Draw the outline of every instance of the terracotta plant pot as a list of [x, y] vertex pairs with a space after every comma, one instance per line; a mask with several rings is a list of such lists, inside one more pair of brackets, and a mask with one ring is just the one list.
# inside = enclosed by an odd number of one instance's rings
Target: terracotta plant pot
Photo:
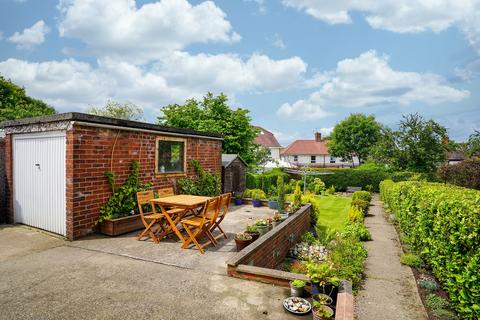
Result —
[[261, 200], [257, 200], [253, 199], [252, 202], [253, 207], [261, 207]]
[[250, 244], [252, 243], [253, 239], [247, 240], [243, 240], [235, 239], [235, 240], [237, 251], [238, 252], [245, 248], [246, 247]]
[[253, 242], [259, 238], [260, 237], [260, 233], [258, 232], [247, 232], [249, 231], [245, 232], [248, 233], [252, 238], [252, 242]]

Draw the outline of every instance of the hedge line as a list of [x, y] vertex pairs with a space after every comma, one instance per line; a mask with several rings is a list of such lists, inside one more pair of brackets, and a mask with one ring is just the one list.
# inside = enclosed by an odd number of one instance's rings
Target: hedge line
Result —
[[396, 215], [402, 231], [405, 235], [405, 240], [422, 258], [432, 269], [435, 275], [449, 293], [453, 306], [464, 319], [480, 319], [480, 191], [435, 183], [410, 182], [403, 182], [383, 181], [380, 186], [381, 198]]

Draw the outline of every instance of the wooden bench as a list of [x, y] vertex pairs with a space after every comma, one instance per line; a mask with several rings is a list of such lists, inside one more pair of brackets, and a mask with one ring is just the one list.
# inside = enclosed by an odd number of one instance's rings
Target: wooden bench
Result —
[[354, 187], [348, 186], [346, 192], [348, 193], [352, 193], [356, 191], [360, 191], [363, 189], [360, 187]]

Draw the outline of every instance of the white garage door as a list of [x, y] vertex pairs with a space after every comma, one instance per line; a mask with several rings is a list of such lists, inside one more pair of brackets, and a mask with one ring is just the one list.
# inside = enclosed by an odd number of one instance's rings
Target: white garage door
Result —
[[65, 159], [66, 138], [64, 132], [51, 133], [13, 135], [13, 166], [14, 188], [14, 204], [15, 222], [32, 226], [62, 235], [66, 235], [66, 168]]

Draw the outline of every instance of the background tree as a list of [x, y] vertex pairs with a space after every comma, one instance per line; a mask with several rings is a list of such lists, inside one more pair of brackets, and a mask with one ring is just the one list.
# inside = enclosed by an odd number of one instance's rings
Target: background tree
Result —
[[240, 108], [234, 110], [228, 106], [228, 99], [223, 93], [215, 97], [212, 93], [208, 93], [201, 102], [191, 98], [183, 105], [174, 104], [165, 106], [160, 109], [164, 116], [158, 117], [157, 121], [159, 124], [218, 133], [223, 135], [224, 139], [222, 148], [224, 153], [238, 154], [249, 164], [255, 164], [256, 145], [253, 144], [253, 140], [256, 136], [257, 132], [251, 125], [251, 120], [248, 110]]
[[476, 130], [469, 137], [468, 141], [466, 143], [466, 147], [467, 155], [471, 157], [480, 157], [480, 131]]
[[383, 131], [382, 137], [372, 150], [372, 157], [374, 161], [390, 165], [395, 169], [422, 172], [431, 172], [435, 171], [438, 165], [446, 160], [446, 152], [449, 146], [446, 128], [432, 120], [426, 120], [416, 113], [404, 116], [399, 125], [399, 129], [395, 131], [387, 129]]
[[379, 139], [381, 135], [381, 126], [375, 119], [374, 115], [352, 114], [350, 116], [339, 123], [335, 126], [331, 135], [328, 145], [330, 153], [334, 156], [353, 160], [354, 157], [358, 157], [359, 161], [364, 160], [369, 154], [372, 147]]
[[0, 75], [0, 121], [11, 120], [30, 117], [55, 114], [56, 112], [54, 108], [39, 100], [30, 97], [26, 95], [25, 89], [16, 85], [11, 81], [6, 79]]
[[88, 113], [95, 115], [115, 118], [129, 120], [143, 120], [144, 116], [143, 109], [135, 104], [129, 102], [123, 103], [124, 104], [110, 100], [109, 99], [103, 107], [92, 107], [87, 110]]

